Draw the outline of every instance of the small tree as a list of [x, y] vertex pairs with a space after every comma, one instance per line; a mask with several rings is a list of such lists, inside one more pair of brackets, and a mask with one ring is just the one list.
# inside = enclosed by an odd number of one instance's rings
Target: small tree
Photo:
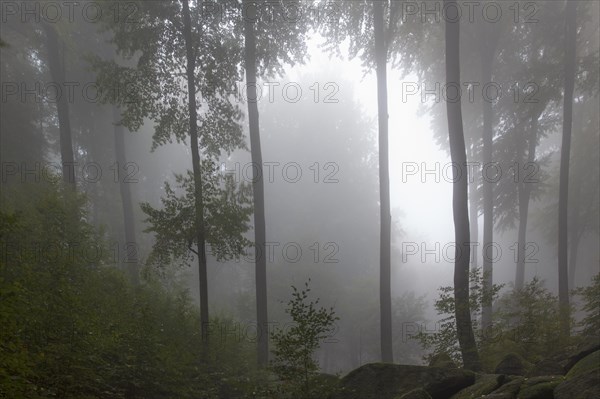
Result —
[[317, 307], [319, 299], [312, 301], [308, 300], [310, 278], [303, 290], [298, 290], [295, 286], [291, 286], [293, 292], [286, 311], [291, 317], [293, 321], [291, 328], [278, 328], [270, 335], [275, 347], [273, 351], [274, 356], [271, 367], [281, 380], [290, 384], [292, 396], [297, 393], [304, 398], [309, 398], [315, 396], [311, 385], [319, 368], [317, 362], [313, 359], [313, 355], [324, 339], [330, 336], [335, 321], [339, 319], [332, 308]]
[[[424, 349], [432, 351], [425, 356], [425, 360], [430, 360], [435, 356], [441, 354], [447, 354], [458, 364], [462, 363], [461, 354], [457, 336], [455, 312], [454, 289], [452, 285], [438, 288], [439, 293], [439, 297], [435, 302], [434, 306], [438, 314], [444, 317], [439, 321], [435, 333], [430, 333], [423, 331], [419, 332], [415, 337]], [[498, 293], [503, 285], [493, 284], [490, 291], [484, 288], [483, 281], [486, 276], [482, 276], [480, 269], [474, 269], [470, 271], [470, 293], [469, 297], [471, 314], [472, 320], [476, 321], [481, 318], [482, 303], [491, 303], [498, 297]], [[473, 325], [476, 340], [479, 345], [486, 336], [486, 332], [481, 331], [476, 322]]]
[[574, 294], [582, 296], [583, 301], [582, 311], [586, 312], [586, 317], [577, 325], [583, 327], [582, 334], [587, 335], [596, 336], [600, 334], [600, 272], [593, 277], [591, 285], [586, 287], [580, 287], [574, 290]]

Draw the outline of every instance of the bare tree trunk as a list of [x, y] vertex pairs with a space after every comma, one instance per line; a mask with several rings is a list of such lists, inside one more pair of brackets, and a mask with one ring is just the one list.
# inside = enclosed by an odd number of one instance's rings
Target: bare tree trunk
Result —
[[381, 0], [373, 0], [373, 20], [375, 43], [378, 107], [379, 149], [380, 210], [380, 322], [381, 356], [383, 362], [393, 362], [392, 327], [391, 292], [391, 219], [389, 189], [388, 132], [387, 75], [386, 71], [387, 63], [387, 51], [384, 36], [384, 28], [383, 5]]
[[[478, 175], [479, 175], [478, 171], [474, 171], [473, 176], [471, 176], [469, 187], [469, 213], [471, 241], [477, 245], [473, 247], [478, 248], [479, 239], [478, 218], [478, 202], [477, 187], [479, 182]], [[471, 270], [477, 270], [478, 266], [478, 260], [477, 251], [471, 254]], [[471, 149], [471, 158], [470, 162], [476, 163], [475, 154], [476, 152], [474, 142]]]
[[[268, 327], [267, 294], [266, 251], [265, 249], [266, 231], [264, 196], [264, 186], [259, 121], [259, 113], [257, 104], [256, 71], [256, 40], [254, 28], [254, 16], [247, 16], [244, 23], [245, 45], [245, 61], [248, 107], [249, 130], [252, 162], [254, 166], [253, 170], [256, 174], [253, 177], [254, 221], [256, 254], [255, 258], [256, 302], [258, 336], [257, 341], [257, 361], [259, 366], [264, 367], [268, 362]], [[246, 11], [255, 9], [255, 7], [248, 7]], [[244, 0], [244, 5], [249, 4], [249, 0]]]
[[[135, 231], [135, 224], [130, 182], [126, 181], [123, 176], [118, 173], [119, 187], [123, 213], [125, 236], [125, 246], [122, 248], [125, 253], [125, 262], [131, 283], [135, 286], [139, 285], [138, 256], [138, 250]], [[117, 167], [118, 172], [119, 171], [126, 166], [126, 158], [125, 139], [126, 129], [120, 124], [121, 114], [117, 106], [113, 106], [114, 134], [115, 148]]]
[[573, 111], [573, 100], [575, 69], [576, 45], [576, 11], [577, 3], [573, 0], [567, 0], [565, 15], [565, 69], [563, 119], [563, 128], [561, 149], [558, 230], [558, 280], [559, 302], [561, 309], [561, 331], [564, 336], [568, 336], [570, 332], [569, 312], [568, 271], [568, 222], [567, 218], [568, 204], [569, 169]]
[[519, 290], [523, 288], [524, 284], [525, 268], [526, 248], [527, 244], [526, 239], [526, 233], [528, 221], [528, 212], [531, 193], [531, 184], [534, 184], [533, 178], [526, 173], [527, 165], [532, 165], [535, 161], [535, 154], [537, 143], [537, 135], [539, 114], [536, 113], [531, 119], [530, 134], [528, 140], [528, 156], [526, 165], [518, 165], [520, 171], [518, 175], [517, 187], [519, 192], [518, 196], [519, 200], [519, 217], [517, 258], [515, 284], [515, 289]]
[[575, 276], [577, 263], [578, 249], [581, 236], [580, 229], [580, 215], [579, 215], [581, 206], [579, 198], [580, 190], [580, 182], [576, 179], [573, 183], [573, 188], [574, 200], [572, 203], [573, 208], [571, 214], [571, 224], [570, 229], [569, 250], [569, 290], [575, 289]]
[[195, 94], [196, 87], [195, 78], [195, 53], [192, 40], [191, 20], [188, 0], [182, 0], [183, 10], [184, 36], [186, 48], [187, 66], [188, 104], [189, 112], [190, 138], [193, 167], [195, 202], [195, 217], [196, 239], [198, 258], [200, 302], [201, 329], [203, 342], [208, 343], [209, 314], [208, 309], [208, 291], [207, 268], [205, 245], [205, 235], [204, 222], [202, 181], [201, 170], [201, 161], [199, 153], [199, 145], [197, 121], [197, 108]]
[[[468, 173], [462, 118], [460, 95], [460, 71], [459, 18], [453, 20], [446, 16], [446, 87], [450, 88], [454, 87], [457, 93], [455, 99], [447, 98], [447, 112], [451, 158], [454, 166], [453, 171], [453, 214], [455, 230], [455, 262], [454, 281], [455, 313], [458, 339], [465, 369], [476, 370], [481, 370], [481, 365], [472, 327], [469, 300], [469, 271], [470, 239], [468, 209]], [[448, 9], [457, 8], [456, 0], [445, 0]]]
[[60, 43], [58, 35], [54, 27], [44, 22], [43, 26], [46, 33], [48, 56], [48, 63], [51, 75], [53, 80], [63, 92], [57, 99], [57, 112], [59, 124], [60, 138], [60, 145], [62, 168], [63, 180], [68, 186], [74, 190], [76, 189], [76, 179], [75, 172], [74, 155], [70, 122], [68, 100], [65, 92], [65, 68], [63, 56], [60, 47]]
[[[492, 116], [492, 106], [491, 99], [484, 98], [482, 102], [483, 106], [483, 117], [484, 121], [482, 138], [483, 142], [483, 152], [482, 156], [483, 166], [483, 246], [482, 250], [483, 258], [483, 285], [485, 290], [490, 291], [493, 283], [493, 256], [492, 258], [493, 242], [493, 184], [491, 180], [494, 178], [486, 175], [487, 171], [494, 169], [489, 167], [493, 161], [492, 150], [493, 137]], [[484, 47], [482, 50], [482, 82], [487, 83], [492, 81], [492, 60], [493, 52]], [[492, 326], [492, 303], [487, 302], [482, 304], [482, 317], [481, 322], [483, 331], [487, 331]]]

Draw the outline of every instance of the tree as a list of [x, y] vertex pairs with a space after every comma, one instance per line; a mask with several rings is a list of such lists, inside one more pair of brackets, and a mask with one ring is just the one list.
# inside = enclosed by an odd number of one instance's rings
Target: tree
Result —
[[[346, 38], [350, 39], [350, 58], [360, 55], [366, 68], [376, 70], [377, 78], [379, 157], [380, 232], [380, 318], [381, 360], [387, 362], [393, 362], [391, 279], [391, 217], [389, 193], [388, 115], [387, 96], [387, 63], [390, 43], [394, 40], [400, 4], [396, 1], [380, 0], [343, 2], [334, 15], [340, 17], [321, 24], [321, 28], [327, 40], [326, 49], [339, 55], [339, 46]], [[386, 15], [384, 8], [390, 11]]]
[[[215, 164], [223, 152], [230, 153], [236, 149], [245, 147], [240, 123], [241, 113], [238, 107], [232, 104], [230, 97], [234, 93], [236, 81], [239, 77], [237, 53], [229, 50], [235, 39], [231, 28], [217, 16], [200, 16], [202, 9], [197, 5], [192, 9], [187, 0], [180, 2], [149, 2], [139, 6], [136, 24], [112, 14], [116, 10], [108, 6], [102, 11], [110, 15], [104, 28], [113, 32], [112, 42], [116, 44], [119, 55], [133, 63], [131, 67], [118, 65], [113, 61], [94, 60], [101, 86], [127, 88], [126, 96], [114, 90], [103, 92], [103, 100], [122, 107], [122, 125], [133, 131], [139, 129], [147, 116], [155, 122], [154, 147], [172, 141], [186, 142], [189, 137], [192, 156], [192, 178], [179, 176], [177, 181], [184, 185], [185, 196], [179, 199], [173, 191], [167, 191], [166, 203], [172, 206], [160, 212], [148, 205], [143, 208], [149, 216], [149, 221], [157, 223], [149, 230], [165, 234], [159, 237], [156, 249], [161, 255], [154, 258], [164, 260], [166, 256], [185, 257], [184, 251], [196, 254], [199, 273], [201, 328], [206, 340], [209, 326], [206, 245], [209, 234], [218, 259], [238, 256], [247, 243], [240, 235], [247, 230], [247, 216], [244, 206], [248, 200], [243, 194], [236, 194], [235, 184], [219, 178]], [[229, 223], [228, 216], [242, 207], [244, 210], [232, 226], [225, 226], [218, 223]], [[225, 207], [208, 210], [207, 190], [212, 192], [211, 206]], [[204, 220], [209, 218], [215, 223], [209, 227]], [[203, 100], [199, 105], [195, 99], [199, 93]], [[227, 239], [231, 245], [219, 246]], [[187, 90], [181, 91], [182, 84], [187, 84]], [[232, 250], [219, 253], [225, 247]], [[191, 23], [200, 20], [199, 26]]]
[[[457, 340], [457, 326], [455, 314], [455, 308], [454, 289], [451, 285], [438, 288], [439, 296], [434, 305], [436, 311], [439, 316], [443, 316], [436, 326], [435, 332], [420, 331], [414, 338], [419, 341], [422, 347], [427, 350], [431, 350], [431, 352], [425, 356], [425, 360], [432, 360], [435, 356], [443, 354], [449, 355], [451, 359], [459, 364], [461, 363], [461, 350]], [[493, 302], [498, 298], [498, 294], [503, 285], [493, 284], [490, 292], [484, 284], [484, 277], [479, 269], [471, 269], [469, 274], [470, 288], [470, 294], [469, 298], [472, 317], [475, 318], [480, 317], [484, 304]], [[477, 343], [480, 345], [486, 342], [490, 330], [483, 330], [475, 324], [473, 326]]]
[[391, 221], [389, 187], [389, 165], [388, 132], [387, 80], [387, 49], [384, 34], [384, 28], [383, 5], [381, 1], [373, 0], [373, 21], [375, 44], [375, 51], [377, 82], [379, 141], [380, 220], [380, 292], [381, 352], [382, 362], [393, 362], [391, 290]]
[[469, 261], [470, 257], [468, 208], [467, 165], [464, 135], [463, 131], [460, 95], [460, 80], [459, 11], [455, 0], [445, 0], [447, 14], [453, 7], [456, 12], [454, 19], [446, 15], [446, 87], [454, 87], [458, 96], [447, 100], [447, 108], [448, 126], [451, 157], [453, 164], [453, 213], [455, 229], [455, 249], [454, 284], [455, 312], [458, 339], [465, 368], [473, 370], [480, 370], [481, 366], [473, 332], [469, 299]]
[[[130, 183], [123, 177], [119, 175], [119, 186], [123, 216], [123, 222], [125, 233], [125, 246], [127, 257], [125, 261], [127, 263], [130, 280], [135, 285], [139, 285], [138, 254], [138, 248], [136, 239], [135, 226], [132, 197]], [[113, 106], [114, 136], [115, 151], [117, 166], [119, 168], [125, 167], [127, 163], [125, 141], [126, 130], [120, 123], [120, 113], [118, 107]]]
[[570, 331], [569, 320], [568, 247], [568, 230], [567, 222], [570, 154], [573, 110], [573, 98], [575, 75], [575, 67], [577, 28], [576, 20], [577, 10], [577, 2], [573, 0], [567, 0], [565, 14], [565, 36], [564, 80], [563, 125], [561, 151], [560, 172], [559, 206], [558, 215], [558, 274], [559, 304], [561, 308], [561, 331], [567, 337]]
[[184, 38], [185, 42], [187, 69], [186, 67], [187, 83], [189, 121], [190, 143], [192, 155], [194, 198], [194, 217], [195, 237], [196, 243], [199, 274], [200, 307], [202, 335], [204, 339], [208, 339], [207, 329], [209, 320], [208, 311], [208, 286], [204, 220], [203, 184], [201, 174], [201, 159], [199, 153], [199, 145], [198, 136], [196, 94], [195, 71], [196, 54], [193, 43], [192, 35], [191, 20], [188, 0], [182, 0]]
[[586, 312], [586, 315], [579, 324], [583, 327], [583, 334], [591, 336], [597, 335], [600, 330], [600, 272], [592, 278], [592, 284], [586, 287], [579, 287], [575, 290], [575, 294], [580, 295], [583, 300], [582, 310]]
[[310, 279], [305, 284], [305, 288], [299, 291], [296, 287], [292, 285], [292, 298], [288, 303], [286, 311], [292, 318], [293, 324], [290, 328], [278, 328], [273, 332], [271, 337], [275, 345], [272, 367], [282, 380], [292, 384], [297, 384], [298, 388], [292, 389], [305, 398], [311, 398], [315, 393], [311, 384], [319, 368], [313, 357], [314, 352], [318, 349], [322, 341], [330, 335], [336, 321], [340, 319], [336, 317], [333, 308], [328, 309], [316, 306], [320, 303], [318, 298], [314, 301], [308, 301]]
[[[283, 1], [279, 3], [251, 0], [242, 0], [241, 18], [243, 22], [244, 48], [244, 66], [246, 73], [246, 94], [248, 106], [248, 119], [253, 176], [252, 180], [254, 205], [255, 254], [256, 310], [259, 329], [257, 341], [257, 359], [260, 366], [268, 365], [268, 313], [267, 304], [266, 231], [263, 168], [258, 107], [257, 74], [272, 75], [277, 71], [281, 74], [281, 63], [285, 62], [292, 65], [296, 62], [302, 62], [306, 54], [304, 43], [307, 29], [306, 18], [302, 18], [294, 23], [287, 22], [279, 13], [289, 7], [300, 7], [299, 1]], [[274, 20], [258, 11], [267, 11], [270, 7], [277, 8], [278, 13]]]
[[[66, 95], [60, 95], [56, 103], [60, 135], [60, 149], [62, 165], [62, 173], [63, 181], [74, 190], [76, 189], [76, 180], [71, 127], [70, 122], [69, 107], [68, 100]], [[47, 49], [48, 65], [53, 80], [60, 88], [64, 88], [66, 82], [65, 75], [64, 54], [61, 52], [59, 35], [55, 28], [47, 22], [43, 24], [47, 39]]]
[[[254, 21], [256, 17], [256, 5], [253, 6], [254, 15], [246, 14], [244, 20], [246, 86], [247, 94], [250, 143], [252, 162], [257, 171], [252, 180], [254, 207], [254, 218], [256, 262], [255, 276], [256, 286], [256, 305], [258, 333], [257, 340], [257, 360], [259, 365], [264, 366], [268, 361], [268, 333], [267, 290], [266, 265], [266, 232], [264, 198], [264, 184], [262, 166], [262, 153], [260, 143], [259, 119], [256, 84], [256, 39], [254, 29]], [[244, 0], [245, 11], [249, 14], [250, 1]]]

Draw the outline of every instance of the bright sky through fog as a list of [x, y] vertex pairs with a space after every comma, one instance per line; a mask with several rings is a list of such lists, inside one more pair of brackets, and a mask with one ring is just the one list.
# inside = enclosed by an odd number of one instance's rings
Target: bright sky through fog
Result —
[[[389, 139], [391, 197], [392, 218], [400, 221], [401, 228], [407, 233], [403, 240], [420, 242], [425, 240], [429, 243], [436, 241], [445, 243], [453, 240], [453, 227], [451, 202], [452, 186], [443, 176], [451, 174], [451, 169], [446, 169], [447, 174], [440, 173], [438, 184], [434, 175], [421, 176], [422, 163], [426, 161], [428, 169], [433, 169], [437, 162], [441, 172], [450, 161], [449, 155], [439, 149], [435, 142], [427, 114], [421, 117], [417, 115], [421, 99], [420, 95], [407, 96], [407, 102], [402, 102], [402, 83], [398, 72], [388, 68]], [[377, 111], [377, 96], [375, 71], [370, 72], [363, 78], [364, 72], [359, 59], [347, 60], [331, 58], [318, 47], [323, 38], [315, 37], [309, 43], [310, 62], [305, 65], [292, 68], [286, 77], [290, 79], [306, 74], [312, 75], [325, 66], [339, 72], [341, 79], [353, 82], [357, 99], [366, 113], [376, 121]], [[416, 175], [405, 175], [403, 180], [403, 167], [408, 168], [408, 162], [415, 163], [419, 170]], [[344, 88], [340, 86], [340, 95], [343, 95]], [[405, 81], [415, 82], [408, 77]]]

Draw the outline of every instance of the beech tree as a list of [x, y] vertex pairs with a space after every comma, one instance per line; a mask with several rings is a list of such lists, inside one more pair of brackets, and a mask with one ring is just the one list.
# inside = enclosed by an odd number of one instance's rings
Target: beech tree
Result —
[[460, 94], [460, 62], [459, 27], [460, 13], [455, 0], [445, 0], [447, 14], [445, 18], [446, 28], [445, 38], [446, 42], [446, 87], [454, 87], [456, 95], [446, 101], [451, 158], [453, 163], [453, 212], [455, 231], [455, 248], [454, 287], [456, 330], [465, 368], [477, 371], [481, 369], [481, 365], [472, 326], [469, 298], [469, 278], [470, 240], [468, 210], [468, 184], [467, 163], [462, 118]]

